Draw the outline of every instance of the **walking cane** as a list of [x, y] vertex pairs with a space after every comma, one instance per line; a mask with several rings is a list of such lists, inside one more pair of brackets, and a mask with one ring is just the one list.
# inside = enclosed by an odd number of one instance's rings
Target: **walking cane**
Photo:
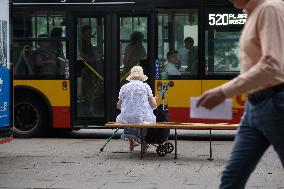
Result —
[[119, 129], [118, 127], [109, 138], [104, 145], [100, 148], [100, 152], [102, 152], [106, 146], [114, 136], [118, 131]]

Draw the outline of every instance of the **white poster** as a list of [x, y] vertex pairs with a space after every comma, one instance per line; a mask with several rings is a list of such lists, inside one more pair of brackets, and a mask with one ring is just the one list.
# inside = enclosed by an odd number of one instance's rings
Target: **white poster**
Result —
[[227, 99], [223, 102], [217, 106], [210, 110], [207, 109], [203, 107], [198, 107], [197, 109], [196, 105], [199, 99], [198, 97], [191, 97], [190, 100], [190, 116], [191, 118], [212, 119], [228, 120], [232, 120], [232, 101], [231, 99]]
[[9, 57], [10, 59], [9, 44], [9, 22], [9, 0], [1, 0], [0, 3], [0, 66], [4, 66], [8, 68], [9, 70], [10, 66], [10, 62]]

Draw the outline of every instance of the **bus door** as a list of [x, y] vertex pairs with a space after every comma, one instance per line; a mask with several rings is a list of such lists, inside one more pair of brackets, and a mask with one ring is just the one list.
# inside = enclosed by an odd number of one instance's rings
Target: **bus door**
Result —
[[138, 65], [142, 67], [144, 72], [149, 78], [148, 83], [151, 83], [152, 73], [152, 67], [150, 59], [151, 58], [150, 53], [151, 49], [149, 47], [149, 42], [150, 38], [148, 30], [149, 26], [148, 25], [148, 21], [149, 17], [146, 15], [124, 15], [119, 17], [119, 48], [120, 58], [118, 63], [119, 65], [119, 85], [120, 87], [127, 82], [126, 78], [130, 73], [131, 68]]
[[150, 16], [146, 15], [136, 15], [124, 13], [107, 13], [102, 16], [78, 16], [74, 18], [76, 46], [75, 55], [75, 88], [75, 97], [76, 99], [75, 110], [77, 125], [80, 123], [86, 125], [103, 125], [108, 121], [114, 121], [119, 111], [116, 107], [120, 87], [128, 81], [126, 79], [129, 74], [132, 67], [138, 65], [143, 67], [145, 74], [147, 74], [150, 82], [152, 77], [151, 72], [152, 68], [149, 59], [149, 50], [148, 43], [149, 38], [148, 23]]
[[200, 48], [201, 40], [200, 36], [201, 31], [199, 26], [200, 18], [199, 19], [200, 12], [198, 7], [190, 7], [188, 8], [178, 9], [174, 8], [166, 9], [159, 9], [158, 16], [158, 54], [156, 63], [157, 65], [156, 76], [156, 94], [158, 97], [158, 104], [162, 103], [168, 106], [169, 113], [171, 121], [180, 122], [189, 122], [189, 113], [190, 97], [200, 96], [201, 92], [201, 82], [200, 78], [201, 62], [199, 55], [202, 48]]
[[105, 18], [102, 16], [76, 16], [74, 20], [74, 26], [75, 31], [74, 42], [74, 56], [75, 60], [74, 69], [74, 79], [75, 104], [74, 109], [76, 120], [85, 120], [85, 124], [96, 124], [103, 121], [105, 116], [105, 105], [104, 101], [105, 85], [105, 74], [104, 70], [105, 64], [105, 54], [104, 50], [105, 42], [104, 38], [105, 22]]

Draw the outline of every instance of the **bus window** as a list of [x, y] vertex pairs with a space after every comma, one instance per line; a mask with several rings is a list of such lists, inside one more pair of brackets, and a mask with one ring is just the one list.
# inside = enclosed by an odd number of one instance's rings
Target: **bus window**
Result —
[[207, 65], [207, 69], [206, 73], [209, 75], [220, 74], [235, 74], [239, 73], [240, 69], [239, 64], [239, 42], [240, 32], [225, 32], [213, 30], [213, 31], [208, 32], [208, 31], [205, 32], [206, 36], [205, 57]]
[[246, 15], [242, 13], [237, 13], [233, 10], [225, 9], [213, 9], [208, 11], [208, 19], [207, 28], [205, 31], [205, 58], [206, 68], [205, 73], [209, 75], [235, 75], [240, 72], [239, 61], [239, 41], [241, 29], [246, 20]]
[[14, 36], [13, 51], [14, 73], [15, 77], [20, 76], [24, 78], [31, 76], [42, 79], [57, 78], [64, 78], [66, 75], [66, 69], [68, 65], [66, 50], [66, 46], [67, 46], [65, 38], [64, 14], [56, 12], [37, 12], [29, 14], [25, 14], [20, 12], [20, 13], [13, 15], [13, 21], [14, 25], [13, 30]]
[[39, 34], [46, 34], [50, 35], [54, 27], [55, 28], [62, 28], [62, 37], [65, 37], [65, 16], [64, 12], [58, 12], [52, 11], [54, 12], [40, 11], [29, 12], [29, 14], [26, 12], [18, 12], [14, 14], [13, 15], [13, 34], [14, 38], [27, 38], [38, 37]]
[[[198, 13], [197, 9], [190, 9], [186, 10], [182, 9], [176, 10], [160, 10], [158, 17], [158, 57], [160, 64], [162, 72], [166, 72], [169, 76], [174, 75], [197, 75], [198, 69]], [[175, 50], [178, 55], [171, 56]]]
[[[68, 63], [63, 52], [62, 46], [66, 46], [66, 42], [58, 42], [47, 40], [40, 40], [38, 41], [26, 41], [13, 44], [14, 46], [14, 53], [19, 55], [14, 59], [15, 64], [14, 68], [14, 72], [15, 76], [34, 76], [44, 78], [49, 76], [51, 77], [60, 76], [65, 77], [65, 69]], [[38, 37], [42, 38], [41, 35]]]
[[90, 117], [99, 118], [104, 117], [104, 18], [86, 17], [79, 17], [77, 20], [77, 63], [76, 67], [80, 69], [76, 69], [77, 83], [77, 98], [78, 96], [77, 104], [78, 108], [77, 115], [79, 117]]
[[131, 68], [136, 65], [141, 65], [143, 68], [146, 75], [148, 70], [146, 69], [147, 65], [142, 65], [147, 63], [147, 50], [148, 46], [147, 27], [147, 17], [121, 17], [120, 20], [120, 81], [121, 85], [125, 83], [125, 80], [128, 75]]

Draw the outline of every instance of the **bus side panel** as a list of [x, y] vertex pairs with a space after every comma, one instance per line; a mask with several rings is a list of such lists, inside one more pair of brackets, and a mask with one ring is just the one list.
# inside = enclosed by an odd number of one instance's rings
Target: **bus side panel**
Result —
[[[168, 106], [170, 121], [177, 122], [190, 122], [189, 108], [190, 104], [190, 97], [196, 97], [200, 96], [201, 92], [201, 81], [199, 80], [157, 80], [155, 83], [155, 89], [156, 95], [159, 94], [158, 103], [159, 104], [163, 103], [161, 97], [161, 95], [162, 91], [157, 89], [159, 89], [159, 83], [162, 83], [163, 85], [162, 89], [167, 89], [167, 91], [165, 91], [165, 98], [164, 103], [169, 105]], [[170, 82], [173, 82], [173, 86], [171, 88], [169, 85]], [[168, 87], [163, 87], [166, 86]]]
[[[233, 97], [232, 100], [232, 111], [233, 119], [230, 121], [228, 122], [232, 123], [239, 123], [240, 120], [244, 110], [245, 99], [245, 95], [238, 95], [240, 96]], [[224, 80], [202, 80], [202, 93], [210, 89], [218, 86], [228, 81]], [[220, 122], [220, 121], [224, 122], [224, 120], [215, 120], [216, 122]], [[227, 122], [229, 121], [225, 121]]]
[[233, 119], [229, 121], [228, 120], [214, 119], [194, 119], [190, 118], [190, 108], [171, 107], [169, 107], [169, 113], [170, 121], [177, 122], [185, 122], [204, 123], [239, 123], [244, 110], [243, 108], [233, 108]]
[[14, 86], [20, 85], [34, 88], [41, 92], [49, 102], [51, 107], [50, 108], [52, 112], [53, 129], [54, 128], [69, 128], [71, 127], [70, 122], [70, 84], [68, 80], [15, 80], [14, 82]]
[[53, 115], [53, 128], [71, 128], [70, 121], [70, 107], [64, 106], [54, 106], [52, 107]]
[[[158, 104], [162, 104], [161, 94], [162, 88], [167, 89], [165, 96], [164, 103], [169, 105], [168, 106], [170, 121], [177, 122], [192, 122], [215, 123], [225, 122], [232, 123], [238, 123], [240, 120], [243, 113], [243, 109], [245, 100], [245, 96], [241, 95], [233, 98], [233, 109], [232, 111], [233, 115], [233, 119], [229, 121], [227, 120], [220, 120], [216, 119], [212, 120], [204, 119], [194, 119], [190, 118], [190, 97], [198, 97], [204, 92], [209, 89], [220, 85], [226, 82], [225, 80], [178, 80], [156, 80], [155, 83], [155, 95], [159, 95]], [[167, 86], [170, 81], [174, 82], [174, 86], [170, 87], [158, 87], [162, 83], [163, 86]]]

